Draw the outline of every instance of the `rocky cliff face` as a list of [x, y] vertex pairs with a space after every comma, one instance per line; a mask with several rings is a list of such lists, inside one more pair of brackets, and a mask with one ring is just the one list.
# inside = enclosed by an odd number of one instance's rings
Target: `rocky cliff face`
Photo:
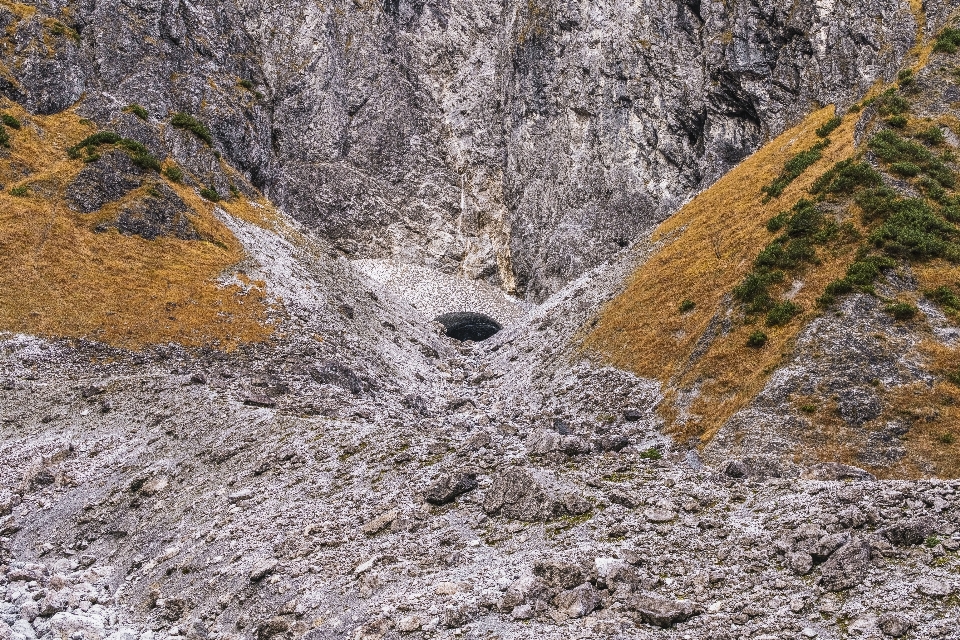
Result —
[[[945, 3], [927, 3], [922, 11], [902, 1], [792, 3], [783, 1], [719, 3], [653, 1], [635, 5], [473, 1], [452, 3], [388, 0], [383, 3], [287, 3], [61, 2], [0, 5], [0, 24], [4, 31], [0, 92], [37, 113], [58, 112], [80, 100], [82, 113], [159, 150], [156, 127], [145, 126], [120, 111], [131, 102], [146, 106], [154, 126], [174, 112], [191, 112], [210, 126], [215, 147], [284, 210], [330, 238], [348, 255], [388, 256], [488, 280], [538, 300], [617, 251], [816, 104], [849, 104], [880, 78], [889, 78], [920, 33], [941, 23]], [[172, 146], [176, 160], [227, 188], [211, 155], [196, 147]]]

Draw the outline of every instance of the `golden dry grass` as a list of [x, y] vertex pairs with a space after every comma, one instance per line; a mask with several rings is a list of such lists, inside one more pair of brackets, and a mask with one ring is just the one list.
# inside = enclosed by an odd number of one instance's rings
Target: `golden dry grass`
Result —
[[[823, 263], [802, 274], [803, 286], [794, 298], [806, 311], [786, 327], [771, 329], [734, 321], [728, 335], [717, 337], [701, 357], [691, 362], [691, 354], [713, 319], [723, 321], [732, 311], [729, 294], [748, 272], [757, 253], [775, 237], [764, 226], [769, 219], [804, 196], [811, 183], [831, 165], [854, 154], [853, 131], [856, 117], [847, 117], [831, 136], [832, 144], [824, 151], [823, 158], [787, 187], [781, 197], [764, 204], [761, 188], [773, 181], [789, 158], [819, 141], [814, 131], [834, 114], [830, 107], [811, 114], [804, 122], [773, 140], [666, 221], [654, 234], [654, 241], [662, 241], [664, 246], [632, 275], [625, 291], [603, 309], [593, 330], [584, 338], [583, 347], [616, 366], [665, 382], [669, 397], [661, 406], [676, 438], [697, 437], [707, 442], [730, 416], [746, 404], [761, 389], [770, 373], [790, 350], [798, 331], [815, 314], [815, 301], [829, 281], [841, 276], [852, 258], [849, 250], [819, 252]], [[690, 419], [678, 419], [675, 391], [699, 387], [699, 393], [687, 411]], [[769, 335], [769, 342], [762, 350], [746, 347], [747, 336], [760, 327]], [[696, 302], [695, 310], [681, 315], [678, 306], [684, 298]]]
[[[7, 186], [0, 196], [0, 329], [53, 337], [86, 338], [133, 350], [154, 343], [176, 342], [188, 346], [207, 346], [229, 350], [240, 344], [266, 340], [272, 335], [262, 286], [221, 286], [217, 280], [245, 257], [237, 240], [213, 214], [213, 207], [184, 185], [171, 185], [191, 208], [190, 221], [205, 240], [192, 242], [169, 237], [150, 240], [115, 232], [94, 233], [97, 222], [114, 215], [120, 203], [112, 203], [96, 214], [83, 215], [69, 210], [62, 199], [65, 186], [82, 167], [82, 161], [68, 159], [66, 149], [95, 130], [71, 112], [50, 116], [29, 116], [29, 123], [12, 135], [11, 149], [0, 158], [0, 180]], [[11, 196], [10, 187], [28, 186], [28, 197]], [[2, 107], [25, 120], [28, 114], [8, 102]], [[127, 200], [141, 195], [136, 192], [126, 195]]]

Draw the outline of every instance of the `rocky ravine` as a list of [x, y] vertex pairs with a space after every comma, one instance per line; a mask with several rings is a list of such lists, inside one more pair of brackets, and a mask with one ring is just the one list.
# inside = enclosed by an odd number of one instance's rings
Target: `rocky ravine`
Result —
[[[174, 112], [192, 113], [210, 126], [216, 150], [289, 214], [335, 240], [342, 253], [371, 258], [393, 257], [489, 281], [539, 301], [619, 250], [817, 104], [849, 105], [879, 80], [890, 80], [915, 42], [936, 32], [956, 4], [939, 0], [916, 6], [904, 0], [793, 2], [774, 0], [747, 2], [549, 3], [500, 1], [359, 3], [339, 1], [329, 3], [107, 2], [0, 3], [0, 92], [35, 113], [52, 114], [79, 102], [80, 113], [158, 151], [173, 144], [173, 159], [225, 193], [228, 180], [199, 146], [180, 144], [151, 130]], [[149, 126], [121, 111], [132, 102], [147, 108]]]
[[715, 468], [703, 465], [696, 452], [677, 448], [658, 431], [659, 386], [612, 369], [597, 369], [569, 357], [569, 337], [611, 292], [614, 273], [645, 257], [640, 248], [606, 271], [589, 275], [487, 342], [461, 345], [427, 330], [430, 322], [389, 291], [350, 275], [352, 268], [283, 230], [265, 231], [223, 215], [251, 255], [251, 266], [289, 310], [278, 341], [229, 353], [186, 351], [171, 345], [133, 354], [91, 345], [9, 336], [4, 339], [0, 484], [3, 600], [0, 638], [217, 638], [544, 637], [809, 638], [872, 637], [956, 638], [960, 563], [960, 483], [877, 481], [859, 470], [832, 464], [809, 466], [801, 479], [766, 478], [735, 460]]

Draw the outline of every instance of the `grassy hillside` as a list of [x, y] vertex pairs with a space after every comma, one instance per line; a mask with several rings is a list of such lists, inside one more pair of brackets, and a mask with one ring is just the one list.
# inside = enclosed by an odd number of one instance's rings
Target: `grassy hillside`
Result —
[[[98, 145], [71, 153], [71, 147], [97, 131], [93, 125], [69, 111], [51, 116], [31, 116], [7, 100], [0, 107], [9, 124], [0, 126], [4, 143], [0, 148], [0, 302], [0, 330], [48, 336], [94, 339], [113, 345], [131, 348], [172, 341], [191, 346], [205, 345], [225, 349], [269, 338], [268, 305], [261, 283], [243, 281], [242, 272], [236, 276], [244, 286], [220, 284], [221, 279], [245, 258], [238, 242], [213, 214], [214, 204], [200, 197], [188, 176], [175, 180], [155, 170], [145, 170], [141, 184], [95, 211], [83, 214], [70, 208], [65, 199], [66, 190], [84, 168], [104, 161], [97, 158], [118, 145]], [[187, 206], [182, 224], [193, 231], [187, 240], [168, 233], [151, 239], [130, 233], [121, 233], [113, 222], [126, 210], [150, 211], [159, 189], [174, 193]], [[262, 216], [257, 208], [239, 197], [219, 204], [235, 215], [253, 220]]]

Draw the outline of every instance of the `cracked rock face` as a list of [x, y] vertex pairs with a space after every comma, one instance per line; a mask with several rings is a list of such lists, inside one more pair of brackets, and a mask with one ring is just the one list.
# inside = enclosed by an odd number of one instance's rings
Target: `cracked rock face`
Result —
[[[811, 103], [849, 105], [878, 79], [892, 77], [919, 28], [906, 2], [813, 2], [798, 6], [784, 0], [734, 3], [652, 2], [641, 5], [466, 1], [451, 3], [396, 0], [368, 6], [339, 0], [322, 6], [300, 1], [281, 3], [127, 3], [111, 0], [99, 3], [68, 2], [31, 13], [0, 9], [8, 33], [0, 54], [10, 73], [0, 81], [0, 92], [39, 113], [54, 113], [79, 102], [81, 113], [156, 150], [166, 146], [181, 165], [227, 192], [228, 181], [200, 142], [169, 127], [158, 134], [155, 126], [177, 111], [193, 114], [209, 126], [215, 148], [280, 207], [331, 239], [347, 255], [396, 258], [486, 280], [539, 301], [623, 247], [807, 111]], [[927, 29], [935, 30], [950, 6], [937, 2], [925, 4]], [[148, 109], [147, 124], [121, 110], [134, 102]]]

